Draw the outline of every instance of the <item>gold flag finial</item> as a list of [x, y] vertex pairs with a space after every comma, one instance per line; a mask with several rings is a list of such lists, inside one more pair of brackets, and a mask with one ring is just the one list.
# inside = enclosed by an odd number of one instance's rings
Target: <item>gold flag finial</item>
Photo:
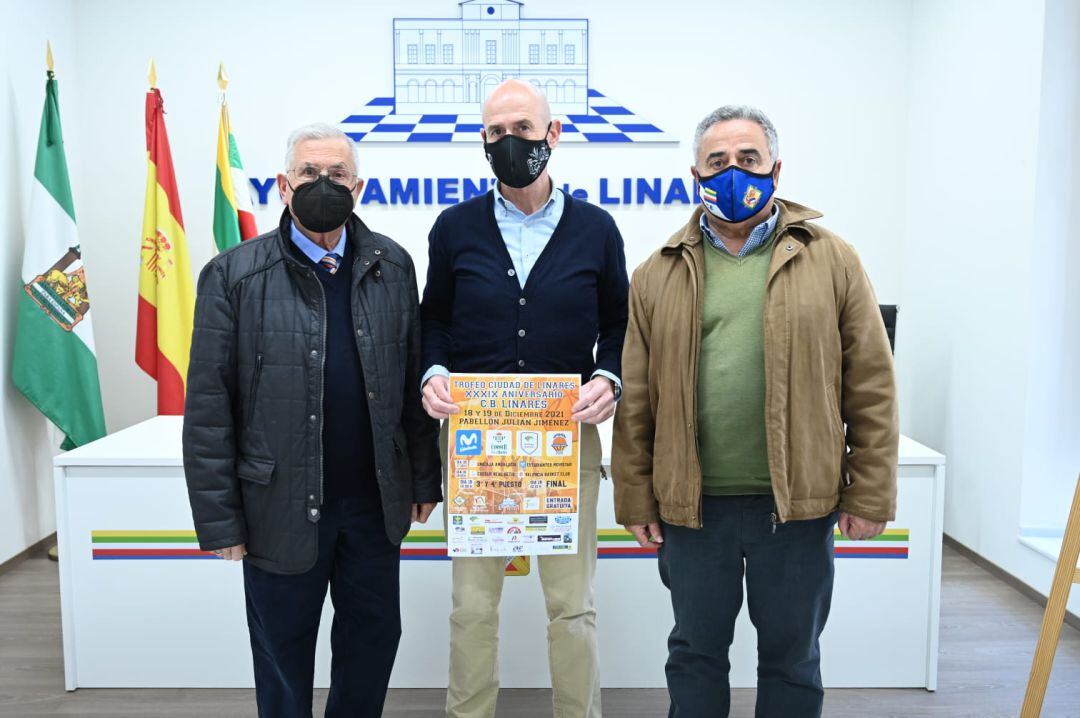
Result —
[[152, 89], [156, 88], [157, 82], [157, 76], [155, 63], [152, 57], [149, 64], [148, 73], [148, 79], [151, 90]]
[[54, 60], [51, 48], [51, 43], [47, 41], [46, 59], [47, 71], [50, 73], [54, 72]]
[[223, 62], [219, 62], [219, 68], [217, 78], [217, 83], [222, 92], [225, 92], [229, 81], [224, 68]]

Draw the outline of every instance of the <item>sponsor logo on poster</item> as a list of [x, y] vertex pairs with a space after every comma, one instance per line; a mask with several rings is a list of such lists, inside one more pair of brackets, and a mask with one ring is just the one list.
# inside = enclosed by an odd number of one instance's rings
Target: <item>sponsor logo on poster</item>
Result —
[[509, 430], [487, 430], [487, 454], [495, 456], [508, 456], [512, 454], [512, 440], [513, 432]]
[[540, 432], [534, 431], [518, 431], [517, 435], [518, 445], [518, 453], [527, 456], [535, 456], [540, 454], [541, 440]]
[[568, 455], [572, 447], [572, 433], [564, 431], [555, 431], [551, 432], [547, 432], [547, 439], [546, 444], [548, 457], [560, 457]]
[[482, 432], [479, 430], [458, 430], [456, 433], [456, 453], [461, 456], [480, 455], [482, 447]]

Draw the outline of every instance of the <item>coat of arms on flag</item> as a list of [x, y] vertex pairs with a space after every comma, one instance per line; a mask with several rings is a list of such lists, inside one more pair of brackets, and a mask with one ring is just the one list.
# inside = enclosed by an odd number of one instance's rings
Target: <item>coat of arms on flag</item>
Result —
[[71, 331], [86, 315], [90, 308], [84, 267], [80, 266], [72, 272], [65, 272], [69, 267], [81, 259], [81, 251], [77, 245], [68, 249], [67, 253], [44, 273], [36, 276], [24, 285], [24, 290], [30, 297], [52, 320], [66, 331]]

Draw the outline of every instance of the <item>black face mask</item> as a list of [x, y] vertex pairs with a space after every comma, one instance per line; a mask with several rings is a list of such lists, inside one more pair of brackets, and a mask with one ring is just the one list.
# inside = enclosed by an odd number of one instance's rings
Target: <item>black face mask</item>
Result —
[[493, 143], [485, 142], [484, 149], [489, 163], [495, 175], [500, 182], [512, 188], [523, 188], [535, 181], [543, 171], [551, 155], [551, 150], [547, 142], [547, 136], [551, 126], [550, 122], [542, 140], [528, 140], [512, 135], [507, 135]]
[[291, 209], [299, 223], [313, 232], [323, 233], [335, 230], [344, 225], [355, 207], [355, 202], [350, 188], [330, 181], [326, 176], [322, 175], [317, 180], [303, 184], [293, 190]]

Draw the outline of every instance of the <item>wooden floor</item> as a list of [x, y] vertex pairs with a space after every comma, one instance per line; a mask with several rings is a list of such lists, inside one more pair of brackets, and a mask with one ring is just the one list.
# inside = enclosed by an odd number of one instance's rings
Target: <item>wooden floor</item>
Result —
[[[947, 546], [944, 555], [939, 689], [935, 694], [920, 690], [835, 690], [827, 692], [825, 716], [914, 718], [922, 716], [1017, 717], [1042, 612], [1040, 607]], [[0, 716], [7, 718], [36, 718], [42, 716], [65, 716], [83, 718], [234, 718], [255, 716], [253, 693], [247, 690], [81, 690], [68, 694], [63, 688], [57, 565], [44, 559], [29, 559], [0, 577]], [[1080, 631], [1065, 627], [1043, 716], [1080, 718]], [[654, 718], [667, 715], [666, 693], [661, 690], [605, 690], [604, 711], [609, 718]], [[391, 690], [384, 715], [396, 718], [428, 718], [441, 715], [443, 692], [438, 690]], [[551, 715], [550, 692], [542, 690], [503, 691], [497, 714], [501, 718], [537, 718]], [[754, 690], [735, 690], [732, 716], [753, 716]], [[886, 648], [867, 643], [865, 655], [851, 656], [851, 660], [874, 660]], [[325, 692], [319, 692], [315, 715], [320, 715]]]

